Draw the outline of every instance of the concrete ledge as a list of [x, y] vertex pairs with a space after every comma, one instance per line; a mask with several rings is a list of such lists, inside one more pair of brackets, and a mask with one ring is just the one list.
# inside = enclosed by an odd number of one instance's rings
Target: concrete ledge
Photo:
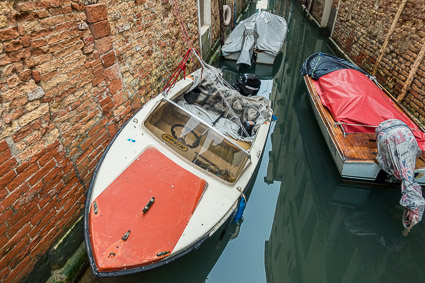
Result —
[[[23, 283], [44, 282], [50, 278], [58, 272], [62, 272], [62, 274], [68, 274], [69, 279], [50, 281], [51, 282], [72, 282], [73, 278], [72, 274], [78, 271], [77, 267], [70, 267], [75, 265], [75, 258], [71, 263], [70, 260], [80, 253], [81, 246], [84, 246], [83, 216], [80, 216], [79, 218], [56, 243], [54, 246], [49, 249], [47, 253], [40, 258], [28, 276], [22, 281]], [[78, 260], [79, 264], [88, 264], [79, 260]], [[87, 257], [84, 250], [84, 259], [87, 261]], [[58, 278], [61, 276], [57, 276], [54, 278]]]
[[74, 224], [56, 244], [49, 250], [48, 255], [52, 270], [61, 268], [77, 249], [84, 240], [83, 216], [80, 217]]
[[87, 253], [85, 248], [85, 244], [83, 241], [80, 245], [76, 252], [72, 256], [65, 264], [60, 270], [55, 270], [48, 280], [45, 282], [50, 283], [55, 283], [62, 282], [60, 283], [76, 282], [82, 273], [88, 265], [88, 260]]

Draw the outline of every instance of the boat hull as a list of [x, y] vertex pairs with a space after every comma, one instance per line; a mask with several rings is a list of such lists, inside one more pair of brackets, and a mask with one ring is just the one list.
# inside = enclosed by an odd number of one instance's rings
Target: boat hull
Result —
[[[124, 125], [109, 144], [95, 170], [89, 190], [86, 204], [84, 221], [86, 244], [90, 263], [93, 273], [99, 277], [119, 276], [144, 271], [161, 266], [177, 259], [197, 248], [226, 223], [231, 221], [238, 207], [239, 200], [248, 186], [253, 180], [254, 172], [258, 168], [270, 126], [269, 121], [259, 127], [255, 141], [250, 150], [252, 154], [250, 162], [243, 170], [240, 176], [234, 184], [224, 183], [214, 176], [206, 172], [201, 172], [191, 164], [184, 160], [175, 157], [170, 148], [145, 132], [142, 123], [150, 112], [162, 99], [161, 95], [149, 102], [131, 118]], [[122, 249], [132, 241], [136, 243], [130, 250], [138, 250], [137, 243], [155, 241], [152, 237], [148, 239], [132, 236], [144, 234], [147, 230], [138, 230], [137, 224], [160, 207], [160, 199], [156, 199], [144, 216], [143, 209], [151, 197], [155, 197], [154, 193], [149, 192], [136, 199], [136, 192], [143, 187], [138, 183], [145, 184], [135, 172], [143, 170], [143, 166], [137, 167], [138, 160], [143, 159], [143, 153], [149, 151], [155, 151], [154, 157], [148, 157], [158, 163], [159, 167], [154, 169], [163, 177], [173, 170], [177, 174], [179, 170], [187, 176], [181, 178], [187, 181], [189, 175], [191, 186], [187, 185], [193, 192], [189, 191], [184, 202], [187, 206], [183, 211], [187, 216], [184, 220], [179, 217], [169, 221], [168, 226], [180, 221], [182, 225], [175, 236], [171, 238], [172, 245], [167, 246], [170, 238], [164, 242], [168, 242], [160, 248], [149, 246], [151, 258], [139, 262], [123, 258], [121, 263], [112, 259], [123, 255], [128, 256], [130, 252], [123, 252], [118, 255], [118, 249]], [[128, 223], [125, 229], [119, 217], [114, 219], [116, 226], [122, 225], [114, 234], [104, 232], [115, 227], [106, 227], [110, 218], [98, 222], [95, 234], [93, 219], [102, 213], [103, 206], [98, 200], [114, 198], [114, 193], [108, 193], [109, 188], [116, 188], [116, 193], [123, 192], [126, 186], [130, 186], [135, 190], [129, 191], [129, 195], [117, 201], [116, 206], [126, 207], [118, 204], [120, 200], [128, 204], [133, 208], [128, 213], [134, 216], [134, 223]], [[161, 230], [161, 225], [167, 226], [167, 221], [160, 220], [163, 214], [171, 214], [182, 215], [178, 205], [173, 210], [166, 206], [159, 212], [151, 227], [160, 231], [156, 238], [162, 233], [167, 233], [177, 228]], [[181, 94], [190, 87], [193, 79], [187, 78], [176, 84], [166, 98], [171, 99]], [[167, 162], [174, 163], [165, 169], [157, 169]], [[109, 242], [102, 244], [102, 238], [113, 237]], [[169, 188], [176, 184], [172, 181], [165, 185]], [[155, 174], [147, 172], [144, 179]], [[150, 184], [154, 188], [162, 186], [157, 184]], [[161, 223], [156, 229], [155, 222]], [[120, 212], [110, 213], [110, 217]], [[171, 197], [167, 203], [173, 202]], [[141, 254], [135, 257], [142, 258]], [[128, 231], [127, 240], [125, 236]], [[145, 167], [150, 163], [146, 162]]]

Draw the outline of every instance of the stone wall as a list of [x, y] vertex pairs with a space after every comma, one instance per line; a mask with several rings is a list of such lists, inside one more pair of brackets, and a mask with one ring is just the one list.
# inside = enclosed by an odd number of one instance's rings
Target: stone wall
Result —
[[[119, 0], [101, 1], [73, 1], [69, 0], [13, 1], [0, 1], [0, 224], [0, 282], [21, 281], [51, 246], [81, 215], [92, 173], [105, 148], [122, 124], [149, 99], [159, 93], [187, 48], [181, 29], [169, 1]], [[180, 12], [194, 46], [198, 48], [198, 25], [196, 1], [179, 1]]]
[[[373, 73], [376, 64], [376, 76], [379, 82], [423, 123], [425, 123], [425, 109], [424, 105], [425, 93], [424, 89], [425, 81], [425, 67], [422, 54], [425, 50], [425, 0], [411, 0], [407, 1], [399, 19], [395, 23], [395, 30], [391, 33], [391, 27], [401, 4], [403, 0], [360, 0], [334, 0], [332, 6], [335, 10], [339, 6], [332, 38], [341, 49], [357, 64], [369, 73]], [[315, 0], [311, 11], [313, 17], [319, 22], [321, 21], [320, 10], [324, 1]], [[386, 50], [381, 50], [389, 34]], [[382, 60], [377, 64], [378, 58], [383, 54]], [[416, 71], [415, 63], [420, 67]]]

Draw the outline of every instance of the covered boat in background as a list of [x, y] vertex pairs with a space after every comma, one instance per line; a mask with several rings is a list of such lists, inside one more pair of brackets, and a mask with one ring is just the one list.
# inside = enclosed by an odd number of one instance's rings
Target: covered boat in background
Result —
[[276, 57], [282, 49], [287, 33], [287, 24], [284, 18], [266, 11], [260, 11], [239, 23], [229, 36], [222, 47], [222, 53], [225, 59], [233, 60], [237, 60], [237, 64], [245, 64], [250, 66], [254, 57], [255, 62], [261, 64], [273, 64]]
[[[315, 115], [337, 167], [342, 177], [357, 180], [381, 182], [387, 178], [387, 174], [382, 170], [376, 160], [377, 150], [375, 130], [381, 122], [391, 119], [396, 119], [404, 122], [412, 131], [420, 148], [425, 150], [425, 134], [420, 126], [391, 96], [378, 85], [375, 79], [358, 67], [342, 59], [323, 53], [315, 53], [306, 59], [301, 70], [308, 89], [309, 95]], [[416, 163], [416, 179], [420, 184], [425, 184], [425, 156], [422, 152]]]
[[120, 130], [109, 145], [96, 168], [88, 193], [85, 211], [85, 241], [92, 270], [95, 275], [100, 277], [123, 275], [143, 271], [169, 263], [196, 248], [228, 222], [234, 220], [241, 203], [245, 205], [244, 192], [253, 180], [255, 170], [259, 166], [272, 118], [271, 101], [266, 97], [271, 91], [271, 82], [263, 81], [258, 96], [243, 97], [222, 79], [218, 69], [203, 63], [203, 68], [177, 82], [172, 88], [149, 101]]

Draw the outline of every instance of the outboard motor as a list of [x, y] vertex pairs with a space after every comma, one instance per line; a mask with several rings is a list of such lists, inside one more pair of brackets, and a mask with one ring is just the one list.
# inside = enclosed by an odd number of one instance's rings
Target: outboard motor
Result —
[[411, 130], [404, 122], [396, 119], [390, 119], [380, 123], [376, 131], [378, 153], [377, 158], [379, 164], [384, 171], [401, 181], [401, 188], [402, 196], [399, 203], [406, 209], [404, 210], [402, 222], [405, 229], [404, 234], [407, 235], [414, 225], [421, 221], [423, 214], [425, 205], [425, 201], [422, 195], [422, 188], [414, 178], [414, 172], [416, 163], [416, 159], [422, 153]]
[[254, 74], [250, 74], [246, 74], [240, 75], [236, 81], [232, 84], [232, 87], [240, 93], [245, 96], [252, 96], [257, 94], [259, 90], [261, 85], [261, 81]]

